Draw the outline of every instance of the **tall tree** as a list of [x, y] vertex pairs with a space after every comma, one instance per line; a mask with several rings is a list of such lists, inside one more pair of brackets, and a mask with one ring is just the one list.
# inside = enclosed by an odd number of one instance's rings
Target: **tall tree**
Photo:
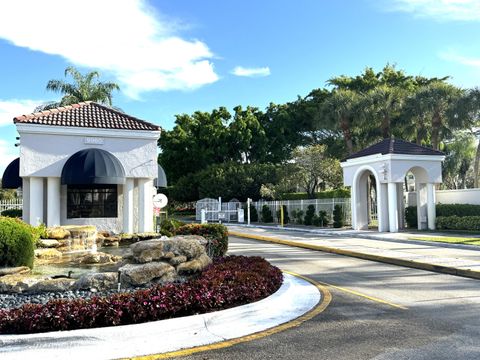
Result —
[[80, 73], [75, 67], [67, 67], [65, 70], [65, 77], [70, 76], [73, 80], [73, 82], [67, 82], [63, 80], [57, 80], [53, 79], [48, 82], [46, 88], [48, 90], [56, 93], [60, 93], [63, 96], [59, 102], [51, 102], [42, 106], [43, 109], [56, 108], [54, 107], [69, 105], [86, 101], [93, 101], [111, 106], [112, 104], [112, 93], [120, 89], [117, 83], [110, 82], [105, 82], [99, 81], [100, 73], [96, 71], [92, 71], [85, 74]]
[[379, 130], [382, 138], [390, 138], [392, 134], [392, 121], [397, 118], [404, 102], [404, 96], [405, 92], [398, 87], [392, 87], [385, 85], [379, 85], [367, 93], [364, 98], [366, 118], [368, 122], [375, 130]]
[[460, 128], [464, 119], [460, 118], [456, 112], [456, 105], [462, 94], [461, 90], [447, 83], [437, 81], [429, 84], [419, 89], [415, 96], [415, 101], [419, 102], [422, 109], [426, 112], [430, 118], [431, 134], [431, 144], [434, 149], [438, 150], [442, 137], [447, 136], [454, 130]]
[[359, 95], [353, 91], [340, 89], [332, 91], [331, 95], [324, 101], [320, 108], [316, 118], [318, 122], [322, 122], [326, 121], [330, 125], [332, 129], [339, 129], [342, 133], [343, 137], [348, 154], [352, 154], [354, 150], [353, 141], [352, 126], [355, 119], [359, 124], [358, 115]]

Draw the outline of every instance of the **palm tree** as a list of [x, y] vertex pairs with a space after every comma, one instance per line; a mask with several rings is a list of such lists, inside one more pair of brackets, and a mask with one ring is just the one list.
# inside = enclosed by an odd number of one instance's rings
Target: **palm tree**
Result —
[[47, 84], [46, 89], [53, 92], [59, 93], [63, 95], [62, 99], [58, 102], [50, 102], [40, 106], [41, 110], [45, 110], [61, 106], [69, 105], [86, 101], [93, 101], [110, 106], [112, 105], [112, 92], [120, 89], [116, 83], [110, 82], [104, 82], [97, 80], [100, 76], [99, 72], [95, 71], [91, 71], [84, 75], [75, 68], [73, 67], [67, 67], [65, 70], [65, 78], [69, 75], [73, 78], [73, 83], [66, 82], [63, 80], [50, 80]]
[[350, 90], [336, 89], [338, 90], [333, 90], [329, 97], [323, 102], [315, 119], [318, 126], [321, 121], [326, 121], [333, 129], [337, 129], [341, 131], [344, 139], [348, 154], [353, 154], [352, 126], [355, 120], [358, 120], [358, 115], [359, 95]]
[[423, 110], [429, 114], [431, 127], [431, 144], [434, 149], [438, 150], [442, 137], [452, 133], [452, 130], [459, 128], [463, 120], [456, 112], [457, 103], [462, 94], [462, 90], [444, 82], [435, 82], [421, 88], [416, 94], [415, 101], [420, 103]]
[[380, 130], [382, 138], [391, 138], [391, 129], [392, 121], [398, 114], [404, 102], [404, 92], [399, 88], [395, 88], [385, 85], [380, 85], [367, 93], [364, 100], [366, 107], [365, 105], [366, 118], [375, 128]]

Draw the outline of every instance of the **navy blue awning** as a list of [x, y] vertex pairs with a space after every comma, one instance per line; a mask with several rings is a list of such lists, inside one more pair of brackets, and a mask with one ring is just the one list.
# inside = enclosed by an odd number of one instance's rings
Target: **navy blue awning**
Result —
[[4, 172], [2, 178], [2, 188], [7, 189], [16, 189], [22, 187], [22, 179], [19, 175], [20, 158], [17, 158], [11, 162], [7, 167]]
[[96, 148], [92, 148], [79, 151], [71, 156], [64, 165], [61, 176], [61, 185], [79, 185], [102, 184], [121, 184], [125, 183], [125, 173], [122, 165], [118, 159], [112, 154], [104, 150]]

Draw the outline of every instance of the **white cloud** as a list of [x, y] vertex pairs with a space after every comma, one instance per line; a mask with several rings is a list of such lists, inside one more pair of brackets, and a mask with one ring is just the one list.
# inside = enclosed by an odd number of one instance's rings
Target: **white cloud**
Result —
[[480, 21], [480, 1], [476, 0], [394, 0], [389, 6], [389, 10], [411, 13], [416, 16], [433, 18], [439, 20], [473, 21]]
[[439, 53], [440, 58], [441, 58], [448, 61], [457, 63], [463, 65], [464, 65], [480, 69], [480, 58], [470, 57], [462, 55], [452, 50], [450, 50]]
[[271, 72], [270, 71], [269, 67], [268, 67], [246, 68], [241, 66], [237, 66], [232, 70], [232, 74], [237, 75], [235, 76], [250, 77], [262, 77], [269, 76]]
[[13, 125], [13, 118], [16, 116], [32, 113], [37, 106], [44, 102], [37, 100], [21, 99], [1, 100], [0, 98], [0, 126]]
[[18, 150], [14, 145], [13, 143], [10, 143], [4, 140], [0, 139], [0, 178], [2, 177], [5, 169], [11, 161], [13, 161], [16, 157], [20, 156], [18, 154]]
[[83, 0], [79, 2], [60, 0], [16, 0], [0, 2], [0, 37], [9, 41], [17, 46], [54, 55], [59, 55], [75, 65], [99, 69], [110, 73], [117, 78], [125, 92], [133, 98], [142, 92], [152, 90], [193, 89], [217, 81], [218, 77], [211, 61], [213, 54], [204, 42], [197, 40], [184, 40], [175, 33], [179, 23], [161, 16], [143, 0]]

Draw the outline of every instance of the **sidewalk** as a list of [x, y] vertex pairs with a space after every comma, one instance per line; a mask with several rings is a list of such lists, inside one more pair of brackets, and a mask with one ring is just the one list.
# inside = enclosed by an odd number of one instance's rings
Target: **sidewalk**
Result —
[[[316, 250], [408, 267], [480, 279], [480, 246], [472, 246], [416, 240], [408, 240], [409, 235], [419, 238], [424, 235], [416, 233], [376, 233], [372, 231], [337, 230], [289, 228], [280, 228], [273, 226], [250, 226], [228, 225], [230, 235]], [[429, 232], [428, 236], [441, 236], [441, 233], [435, 234]]]

